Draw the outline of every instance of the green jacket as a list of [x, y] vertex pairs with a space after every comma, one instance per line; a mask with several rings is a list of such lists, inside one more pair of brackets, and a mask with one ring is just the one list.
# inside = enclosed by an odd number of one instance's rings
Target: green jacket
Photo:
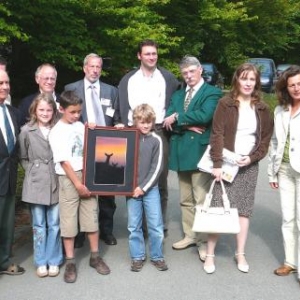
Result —
[[[181, 171], [197, 170], [197, 164], [205, 151], [209, 142], [213, 117], [218, 101], [222, 97], [222, 92], [221, 90], [206, 83], [204, 83], [192, 99], [188, 107], [187, 112], [184, 112], [184, 102], [186, 93], [184, 89], [177, 91], [172, 95], [170, 105], [165, 116], [168, 116], [176, 112], [178, 113], [178, 120], [174, 125], [171, 134], [170, 143], [169, 166], [169, 170]], [[188, 130], [186, 126], [203, 126], [207, 129], [201, 134]]]

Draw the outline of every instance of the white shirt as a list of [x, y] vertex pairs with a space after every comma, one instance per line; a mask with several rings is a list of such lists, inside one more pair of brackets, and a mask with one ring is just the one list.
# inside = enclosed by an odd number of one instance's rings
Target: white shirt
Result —
[[[192, 98], [193, 98], [198, 91], [202, 86], [204, 84], [204, 80], [202, 77], [199, 82], [193, 87]], [[185, 100], [188, 96], [188, 92], [191, 88], [191, 87], [187, 85], [186, 90], [186, 95]]]
[[162, 124], [164, 119], [166, 110], [165, 106], [166, 88], [166, 84], [165, 80], [160, 71], [156, 68], [152, 75], [149, 77], [145, 77], [141, 69], [136, 72], [133, 76], [131, 76], [128, 82], [128, 98], [130, 109], [128, 115], [128, 123], [130, 126], [133, 124], [132, 117], [132, 112], [134, 108], [141, 104], [145, 103], [149, 105], [154, 109], [156, 116], [156, 124]]
[[53, 154], [53, 159], [55, 164], [55, 168], [56, 174], [61, 175], [65, 175], [65, 172], [61, 166], [61, 162], [68, 161], [71, 165], [74, 171], [79, 171], [83, 169], [83, 159], [84, 137], [84, 125], [78, 121], [74, 123], [70, 124], [64, 122], [60, 120], [51, 130], [49, 136], [49, 141]]
[[99, 80], [94, 83], [89, 82], [85, 77], [84, 80], [84, 85], [85, 101], [87, 114], [87, 118], [89, 123], [96, 123], [96, 121], [94, 109], [93, 107], [91, 94], [92, 90], [90, 86], [93, 85], [95, 86], [96, 92], [98, 96], [99, 100], [99, 105], [100, 103], [100, 87]]
[[256, 139], [256, 135], [257, 121], [256, 117], [255, 110], [249, 106], [244, 106], [246, 107], [239, 107], [239, 114], [235, 143], [235, 153], [242, 155], [248, 155], [251, 151], [255, 145]]

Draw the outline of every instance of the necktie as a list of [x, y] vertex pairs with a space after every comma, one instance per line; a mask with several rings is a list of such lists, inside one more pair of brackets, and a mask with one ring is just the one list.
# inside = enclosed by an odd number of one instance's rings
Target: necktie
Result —
[[192, 98], [193, 88], [191, 88], [188, 90], [188, 94], [187, 97], [184, 102], [184, 111], [186, 112]]
[[91, 90], [91, 97], [94, 113], [95, 117], [95, 121], [96, 125], [100, 126], [104, 126], [106, 125], [105, 120], [105, 118], [101, 103], [100, 104], [99, 98], [96, 91], [96, 87], [93, 85], [90, 86]]
[[15, 144], [14, 135], [11, 127], [9, 121], [6, 109], [6, 107], [4, 104], [0, 104], [0, 108], [1, 107], [3, 111], [4, 123], [6, 132], [7, 142], [7, 148], [9, 153], [11, 153], [13, 151]]

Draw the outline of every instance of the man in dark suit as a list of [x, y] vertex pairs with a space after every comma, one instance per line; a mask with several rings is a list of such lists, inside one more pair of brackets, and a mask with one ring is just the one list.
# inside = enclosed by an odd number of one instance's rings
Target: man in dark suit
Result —
[[29, 109], [31, 104], [35, 98], [39, 93], [51, 93], [54, 99], [58, 104], [59, 100], [59, 95], [55, 93], [55, 89], [57, 77], [57, 72], [54, 66], [50, 64], [47, 63], [40, 65], [37, 69], [35, 73], [35, 80], [39, 87], [39, 92], [30, 95], [22, 99], [19, 106], [21, 126], [25, 124], [29, 119]]
[[11, 247], [13, 243], [14, 235], [15, 207], [15, 199], [17, 176], [18, 163], [17, 148], [17, 135], [19, 130], [17, 122], [17, 117], [15, 113], [15, 109], [9, 105], [3, 104], [8, 95], [10, 90], [9, 78], [7, 72], [0, 69], [0, 175], [1, 173], [0, 180], [0, 274], [16, 275], [23, 274], [25, 269], [15, 264], [11, 263], [10, 258]]
[[[73, 91], [83, 100], [82, 111], [82, 121], [102, 126], [114, 126], [119, 124], [119, 115], [117, 110], [118, 94], [117, 88], [99, 81], [101, 74], [103, 62], [102, 58], [96, 54], [92, 53], [86, 56], [83, 63], [83, 70], [85, 74], [84, 79], [78, 81], [65, 86], [65, 91]], [[100, 237], [107, 245], [116, 245], [117, 241], [113, 234], [113, 218], [116, 207], [114, 196], [99, 196], [99, 217]], [[84, 238], [84, 233], [80, 233], [75, 240], [75, 246], [79, 247], [82, 246]], [[97, 101], [93, 101], [93, 97], [95, 97]]]

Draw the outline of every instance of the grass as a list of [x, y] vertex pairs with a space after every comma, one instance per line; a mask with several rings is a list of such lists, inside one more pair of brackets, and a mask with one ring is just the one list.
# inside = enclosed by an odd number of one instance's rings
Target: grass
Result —
[[278, 103], [277, 99], [275, 94], [271, 93], [272, 94], [268, 94], [264, 93], [263, 96], [263, 100], [268, 104], [271, 111], [273, 112]]

